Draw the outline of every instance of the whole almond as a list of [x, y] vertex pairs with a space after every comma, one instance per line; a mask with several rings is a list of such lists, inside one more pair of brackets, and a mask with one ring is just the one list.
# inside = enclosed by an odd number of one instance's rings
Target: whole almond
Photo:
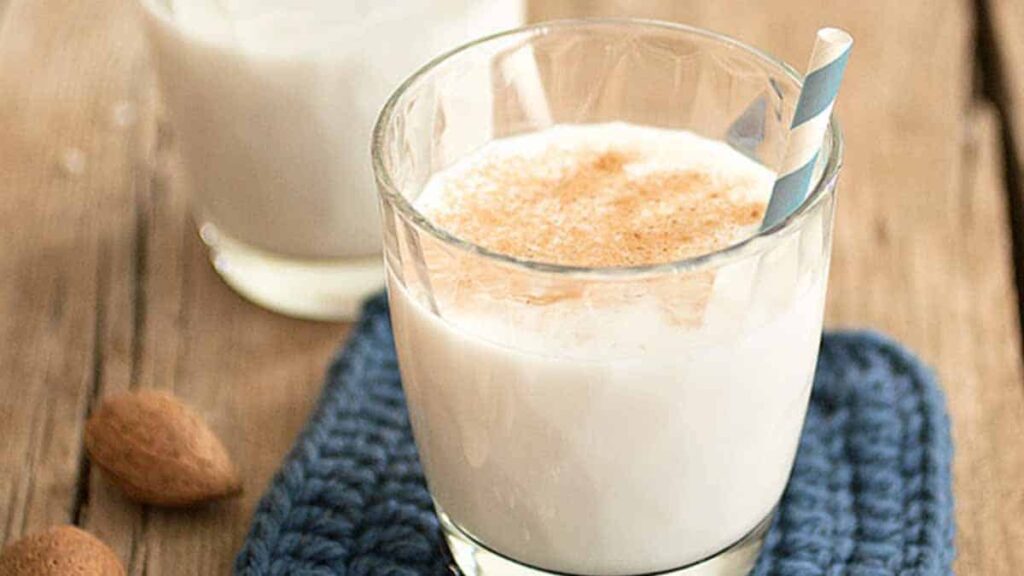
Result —
[[110, 481], [120, 487], [129, 498], [142, 503], [172, 507], [187, 506], [239, 494], [242, 489], [240, 477], [224, 446], [196, 413], [170, 394], [156, 391], [142, 391], [117, 395], [104, 401], [85, 425], [85, 444], [93, 462], [103, 469]]
[[7, 546], [0, 553], [0, 576], [124, 576], [126, 572], [119, 559], [109, 547], [90, 534], [73, 526], [58, 526], [36, 534], [30, 535]]

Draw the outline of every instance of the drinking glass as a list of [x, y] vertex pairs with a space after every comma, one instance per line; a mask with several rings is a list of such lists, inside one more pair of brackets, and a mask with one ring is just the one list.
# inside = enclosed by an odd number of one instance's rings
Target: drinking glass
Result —
[[288, 315], [323, 320], [353, 319], [365, 298], [383, 287], [380, 227], [366, 145], [378, 112], [394, 85], [438, 51], [479, 34], [522, 24], [522, 0], [403, 0], [392, 2], [346, 2], [278, 0], [257, 2], [226, 2], [222, 0], [138, 0], [163, 98], [179, 148], [193, 215], [216, 271], [235, 290], [257, 304]]
[[728, 143], [733, 149], [775, 171], [781, 162], [802, 78], [791, 67], [748, 45], [702, 29], [653, 21], [587, 20], [544, 23], [484, 38], [436, 58], [401, 85], [380, 114], [373, 138], [373, 159], [382, 215], [386, 276], [396, 346], [413, 429], [427, 481], [453, 559], [463, 574], [512, 576], [550, 574], [630, 575], [660, 573], [740, 575], [751, 568], [790, 473], [808, 402], [819, 347], [842, 145], [834, 122], [826, 135], [807, 200], [781, 223], [717, 251], [684, 260], [632, 267], [587, 268], [532, 261], [491, 251], [441, 228], [417, 208], [417, 198], [433, 175], [497, 139], [540, 131], [554, 125], [622, 122], [691, 132]]

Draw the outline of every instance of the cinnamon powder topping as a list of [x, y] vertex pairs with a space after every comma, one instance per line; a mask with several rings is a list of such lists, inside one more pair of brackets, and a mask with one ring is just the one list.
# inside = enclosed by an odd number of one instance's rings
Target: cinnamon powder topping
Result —
[[626, 148], [595, 151], [552, 148], [539, 155], [485, 158], [466, 171], [453, 175], [443, 183], [442, 195], [426, 210], [436, 223], [458, 237], [503, 254], [546, 263], [592, 267], [649, 265], [684, 259], [723, 248], [762, 221], [765, 204], [737, 191], [751, 186], [748, 180], [724, 181], [698, 169], [662, 170], [644, 169], [642, 153]]

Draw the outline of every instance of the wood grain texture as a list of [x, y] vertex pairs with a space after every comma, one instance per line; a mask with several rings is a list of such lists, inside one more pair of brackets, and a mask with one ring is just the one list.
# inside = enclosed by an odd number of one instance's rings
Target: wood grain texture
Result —
[[152, 78], [146, 78], [150, 90], [140, 95], [139, 108], [147, 111], [149, 154], [137, 159], [136, 230], [127, 240], [134, 258], [121, 264], [136, 271], [135, 303], [140, 307], [136, 314], [111, 320], [111, 332], [133, 334], [136, 342], [130, 358], [122, 358], [120, 372], [106, 371], [101, 386], [102, 394], [133, 387], [169, 389], [200, 412], [220, 436], [244, 475], [246, 491], [241, 498], [192, 511], [168, 511], [152, 508], [142, 509], [129, 503], [97, 474], [90, 478], [87, 528], [108, 536], [126, 560], [130, 574], [227, 574], [246, 531], [252, 509], [304, 422], [318, 394], [327, 363], [348, 330], [344, 325], [298, 321], [278, 316], [246, 302], [222, 283], [211, 267], [188, 213], [187, 199], [171, 131], [153, 103]]
[[[986, 25], [983, 48], [992, 68], [989, 72], [993, 77], [988, 79], [1009, 128], [1010, 141], [1013, 145], [1012, 155], [1008, 160], [1016, 165], [1016, 177], [1021, 178], [1021, 166], [1024, 161], [1024, 3], [1011, 0], [977, 0], [987, 20], [982, 24]], [[1024, 182], [1012, 182], [1018, 203], [1024, 204]]]
[[[979, 16], [978, 53], [982, 71], [980, 76], [985, 93], [995, 104], [1001, 114], [1004, 140], [1006, 178], [1010, 193], [1010, 210], [1014, 241], [1014, 256], [1016, 264], [1016, 281], [1019, 291], [1024, 288], [1024, 3], [1005, 0], [976, 0]], [[1024, 303], [1024, 295], [1018, 293], [1018, 302]], [[1024, 315], [1020, 320], [1024, 325]]]
[[16, 1], [6, 6], [0, 31], [0, 230], [0, 334], [5, 345], [0, 350], [0, 522], [0, 539], [9, 539], [56, 522], [67, 522], [77, 514], [81, 449], [81, 423], [103, 362], [96, 345], [105, 315], [103, 296], [109, 280], [105, 272], [119, 234], [131, 224], [122, 217], [131, 211], [129, 148], [130, 136], [111, 117], [111, 106], [130, 97], [135, 54], [119, 50], [117, 43], [95, 31], [125, 34], [126, 21], [116, 13], [106, 16], [112, 2]]
[[222, 439], [244, 474], [246, 491], [242, 498], [192, 512], [148, 510], [128, 528], [120, 521], [126, 506], [119, 494], [105, 488], [90, 499], [90, 511], [104, 511], [90, 516], [90, 525], [100, 532], [119, 533], [119, 540], [131, 544], [129, 574], [226, 574], [244, 535], [253, 506], [305, 420], [319, 390], [326, 365], [345, 332], [344, 326], [291, 320], [266, 312], [242, 300], [216, 277], [187, 215], [187, 207], [175, 176], [180, 173], [162, 154], [170, 150], [162, 149], [150, 187], [145, 232], [145, 314], [138, 323], [141, 345], [133, 386], [169, 389], [199, 410]]
[[1024, 383], [1020, 355], [1021, 337], [1016, 306], [1017, 295], [1011, 268], [991, 266], [994, 260], [1010, 261], [1011, 244], [998, 117], [992, 108], [980, 107], [968, 113], [962, 194], [951, 202], [948, 224], [962, 241], [946, 242], [934, 252], [951, 251], [949, 281], [942, 290], [945, 307], [934, 360], [944, 381], [954, 423], [956, 495], [958, 516], [959, 574], [1020, 574], [1024, 567], [1024, 525], [1020, 520], [1024, 515], [1024, 451], [1020, 445], [1024, 435]]
[[[244, 302], [218, 280], [191, 225], [174, 152], [173, 134], [163, 122], [131, 0], [0, 0], [0, 225], [0, 363], [0, 542], [55, 522], [77, 520], [111, 545], [134, 574], [226, 574], [247, 528], [252, 508], [315, 401], [323, 371], [346, 327], [284, 319]], [[894, 335], [935, 366], [949, 397], [957, 449], [955, 464], [960, 574], [1010, 575], [1024, 571], [1024, 483], [1024, 377], [998, 124], [993, 111], [972, 91], [974, 4], [957, 0], [865, 3], [727, 0], [539, 0], [530, 4], [531, 19], [588, 15], [627, 15], [673, 19], [725, 32], [803, 65], [817, 27], [828, 24], [846, 27], [858, 38], [838, 109], [847, 139], [828, 314], [832, 326], [872, 326]], [[104, 394], [135, 387], [170, 389], [203, 413], [247, 476], [244, 498], [188, 513], [144, 509], [125, 501], [97, 472], [81, 465], [81, 424], [90, 404]], [[1009, 0], [991, 0], [1008, 90], [1024, 103], [1024, 9]]]

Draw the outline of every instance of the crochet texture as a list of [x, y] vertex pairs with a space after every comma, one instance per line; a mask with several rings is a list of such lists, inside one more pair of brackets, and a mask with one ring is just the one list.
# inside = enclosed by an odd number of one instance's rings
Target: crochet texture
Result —
[[[919, 361], [894, 342], [872, 332], [843, 332], [824, 335], [810, 406], [792, 476], [753, 573], [757, 576], [827, 576], [952, 575], [954, 521], [950, 473], [952, 448], [943, 397], [931, 374]], [[236, 574], [247, 576], [379, 575], [402, 576], [450, 574], [436, 518], [421, 472], [406, 413], [385, 299], [382, 295], [369, 301], [344, 351], [332, 362], [319, 406], [258, 505], [249, 534], [236, 562]]]

